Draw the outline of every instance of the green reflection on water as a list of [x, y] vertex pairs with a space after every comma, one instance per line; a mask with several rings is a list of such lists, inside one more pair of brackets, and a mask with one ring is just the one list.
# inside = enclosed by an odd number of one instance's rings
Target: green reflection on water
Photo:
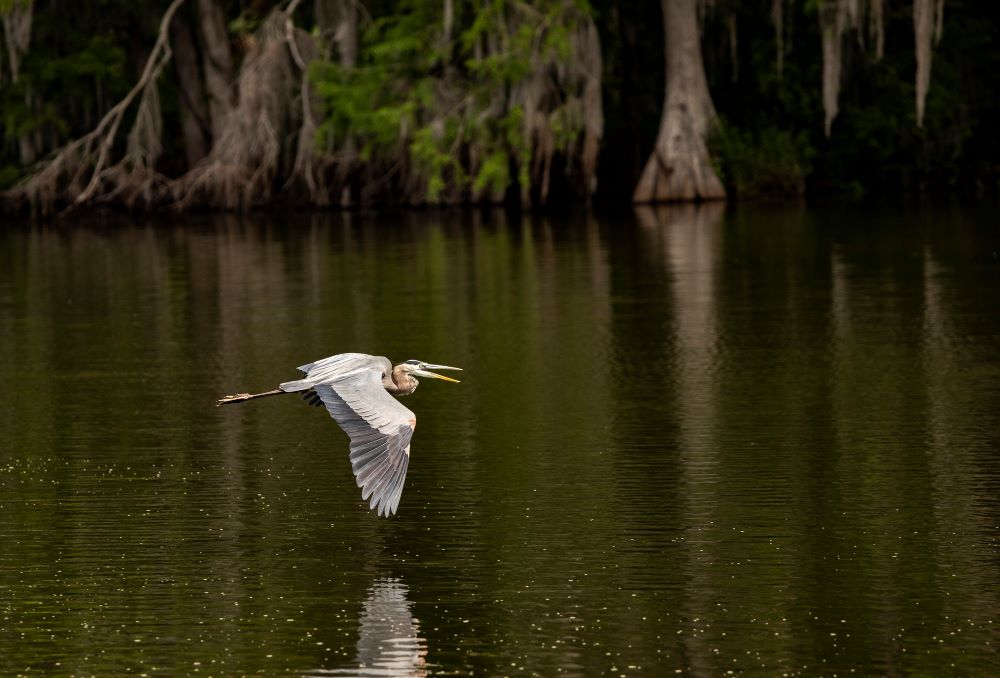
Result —
[[[634, 219], [526, 218], [479, 212], [382, 217], [325, 215], [12, 228], [0, 238], [0, 672], [93, 673], [362, 673], [390, 661], [394, 672], [568, 675], [755, 672], [996, 674], [996, 530], [1000, 489], [1000, 287], [999, 238], [987, 215], [971, 210], [844, 212], [742, 210], [706, 207], [638, 211]], [[215, 397], [238, 390], [264, 390], [295, 376], [294, 365], [348, 350], [463, 366], [463, 384], [426, 383], [406, 403], [420, 419], [399, 516], [383, 521], [368, 513], [351, 476], [344, 437], [322, 412], [288, 397], [216, 410]]]

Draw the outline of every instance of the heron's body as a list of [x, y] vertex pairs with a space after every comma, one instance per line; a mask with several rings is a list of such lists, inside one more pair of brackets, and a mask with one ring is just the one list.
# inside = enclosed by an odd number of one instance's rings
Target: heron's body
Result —
[[297, 392], [310, 389], [313, 382], [319, 383], [340, 377], [358, 370], [373, 370], [380, 371], [380, 378], [383, 388], [389, 393], [396, 396], [408, 395], [415, 391], [419, 383], [416, 379], [410, 376], [403, 363], [394, 367], [389, 359], [383, 356], [373, 356], [365, 354], [348, 353], [332, 356], [297, 368], [308, 376], [303, 379], [282, 383], [278, 389], [283, 392]]
[[415, 415], [394, 397], [412, 394], [419, 384], [413, 374], [450, 381], [456, 380], [426, 371], [430, 369], [461, 369], [440, 365], [430, 365], [413, 359], [393, 367], [388, 358], [356, 353], [344, 353], [298, 367], [306, 375], [300, 379], [283, 383], [275, 390], [257, 394], [240, 394], [223, 398], [218, 404], [227, 404], [286, 393], [301, 393], [310, 404], [324, 405], [336, 422], [350, 436], [350, 459], [363, 498], [382, 515], [394, 514], [397, 509], [410, 457], [410, 440], [416, 425]]

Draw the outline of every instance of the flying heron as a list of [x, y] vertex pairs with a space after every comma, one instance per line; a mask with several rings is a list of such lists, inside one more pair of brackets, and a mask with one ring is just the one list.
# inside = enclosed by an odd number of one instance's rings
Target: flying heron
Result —
[[370, 500], [370, 508], [385, 516], [396, 513], [408, 466], [411, 440], [416, 424], [415, 414], [391, 396], [400, 396], [412, 394], [419, 384], [416, 375], [458, 383], [456, 379], [433, 373], [428, 370], [461, 370], [461, 368], [426, 363], [418, 360], [408, 360], [394, 367], [387, 357], [356, 353], [344, 353], [298, 367], [306, 376], [302, 379], [281, 383], [277, 389], [257, 394], [242, 393], [218, 399], [217, 405], [237, 403], [253, 399], [290, 393], [300, 393], [308, 403], [315, 406], [324, 405], [336, 422], [350, 437], [350, 461], [364, 500]]

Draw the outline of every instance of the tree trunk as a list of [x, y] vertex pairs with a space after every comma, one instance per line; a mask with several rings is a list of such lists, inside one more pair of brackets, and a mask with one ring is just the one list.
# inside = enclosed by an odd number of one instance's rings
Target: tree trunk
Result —
[[632, 199], [638, 203], [725, 199], [725, 191], [710, 161], [706, 140], [709, 128], [716, 115], [707, 84], [701, 51], [697, 14], [697, 0], [661, 0], [664, 22], [666, 70], [666, 91], [660, 130], [654, 150], [647, 162]]
[[444, 0], [443, 7], [443, 29], [442, 38], [445, 43], [447, 43], [451, 41], [454, 22], [454, 0]]
[[[340, 65], [347, 70], [356, 67], [358, 52], [358, 0], [315, 0], [315, 11], [322, 38], [327, 51], [327, 56], [331, 58], [330, 49], [335, 44]], [[341, 159], [337, 165], [334, 184], [339, 192], [337, 202], [343, 207], [349, 207], [355, 203], [354, 188], [351, 184], [351, 176], [355, 167], [356, 146], [352, 137], [348, 136], [340, 150]]]
[[289, 109], [296, 104], [293, 94], [300, 73], [293, 60], [292, 44], [288, 37], [294, 31], [290, 16], [297, 3], [293, 0], [286, 10], [274, 9], [247, 42], [250, 47], [242, 62], [236, 87], [239, 97], [207, 157], [192, 170], [172, 182], [170, 187], [177, 207], [182, 209], [196, 204], [231, 210], [245, 210], [256, 205], [267, 204], [273, 195], [279, 175], [289, 162], [286, 154], [294, 120]]
[[186, 18], [181, 16], [172, 23], [171, 30], [175, 68], [178, 80], [182, 131], [188, 169], [192, 168], [207, 155], [210, 130], [210, 124], [205, 104], [200, 72], [198, 66], [194, 37]]
[[315, 11], [317, 20], [324, 43], [330, 47], [336, 44], [340, 65], [346, 68], [351, 68], [356, 65], [358, 48], [358, 16], [357, 3], [361, 0], [315, 0]]
[[199, 26], [204, 62], [205, 85], [208, 98], [211, 127], [214, 143], [222, 137], [227, 117], [232, 108], [232, 93], [233, 71], [232, 60], [223, 7], [220, 0], [198, 0]]
[[12, 82], [16, 83], [19, 78], [21, 57], [27, 52], [30, 42], [33, 17], [33, 7], [31, 3], [23, 4], [15, 2], [2, 14], [3, 36], [7, 51], [8, 61]]
[[875, 41], [875, 50], [876, 60], [881, 60], [884, 55], [884, 43], [885, 39], [884, 30], [884, 4], [885, 0], [871, 0], [870, 5], [870, 32]]
[[[7, 49], [8, 65], [12, 83], [17, 83], [20, 75], [20, 64], [22, 56], [27, 53], [30, 42], [33, 17], [33, 4], [29, 3], [25, 4], [15, 2], [2, 14], [3, 40]], [[35, 138], [36, 133], [29, 132], [21, 134], [18, 138], [20, 160], [22, 164], [29, 165], [35, 161], [38, 153], [38, 145]], [[25, 98], [26, 108], [30, 111], [34, 110], [34, 98], [29, 91]], [[0, 75], [0, 86], [4, 80]]]

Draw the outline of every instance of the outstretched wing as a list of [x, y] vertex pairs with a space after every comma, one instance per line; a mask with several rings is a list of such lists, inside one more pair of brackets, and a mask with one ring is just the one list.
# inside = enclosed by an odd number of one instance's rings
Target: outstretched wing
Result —
[[[337, 424], [351, 437], [350, 458], [358, 486], [362, 488], [362, 498], [370, 501], [370, 507], [385, 516], [396, 513], [409, 463], [410, 442], [415, 426], [415, 415], [386, 391], [381, 382], [383, 368], [379, 362], [370, 365], [311, 385]], [[311, 380], [314, 370], [310, 370], [307, 378]]]
[[280, 383], [279, 388], [286, 392], [296, 392], [311, 389], [314, 384], [329, 381], [356, 371], [366, 369], [387, 370], [391, 371], [392, 365], [388, 358], [358, 353], [343, 353], [318, 360], [314, 362], [299, 366], [297, 369], [306, 375], [303, 379]]

